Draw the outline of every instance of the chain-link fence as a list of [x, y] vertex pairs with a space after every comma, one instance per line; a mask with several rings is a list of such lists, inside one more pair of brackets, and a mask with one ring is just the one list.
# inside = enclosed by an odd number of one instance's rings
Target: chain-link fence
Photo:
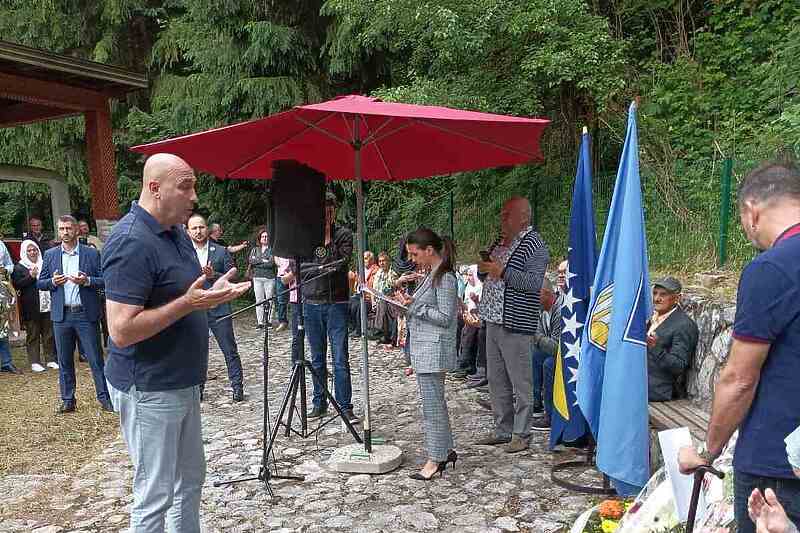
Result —
[[[719, 158], [703, 164], [690, 164], [678, 159], [669, 169], [643, 165], [641, 172], [649, 261], [651, 269], [690, 272], [722, 268], [737, 270], [757, 253], [741, 231], [735, 198], [738, 184], [747, 173], [769, 156], [741, 155], [737, 160]], [[498, 236], [500, 207], [512, 193], [527, 197], [531, 201], [533, 222], [549, 246], [552, 263], [566, 255], [571, 201], [574, 175], [536, 179], [505, 194], [465, 201], [450, 190], [428, 198], [412, 195], [390, 212], [379, 212], [368, 207], [366, 212], [367, 248], [373, 252], [386, 251], [395, 257], [399, 238], [419, 226], [426, 226], [443, 235], [453, 235], [457, 245], [460, 264], [477, 260], [479, 250], [488, 246]], [[593, 197], [599, 250], [601, 246], [616, 179], [616, 173], [600, 172], [593, 177]], [[370, 194], [383, 192], [380, 187], [392, 187], [397, 190], [398, 184], [370, 183]]]

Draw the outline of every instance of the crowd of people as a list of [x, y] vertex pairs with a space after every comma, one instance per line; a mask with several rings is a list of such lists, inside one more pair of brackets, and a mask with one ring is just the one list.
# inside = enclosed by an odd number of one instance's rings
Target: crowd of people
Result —
[[[395, 254], [364, 252], [365, 282], [348, 265], [354, 252], [352, 231], [336, 223], [337, 196], [326, 195], [324, 245], [301, 265], [273, 254], [268, 229], [259, 226], [252, 240], [230, 245], [223, 240], [222, 228], [194, 212], [196, 178], [189, 164], [174, 155], [158, 154], [145, 162], [142, 193], [105, 242], [90, 234], [88, 222], [65, 215], [58, 219], [58, 240], [43, 236], [41, 219], [32, 217], [16, 265], [5, 246], [0, 246], [0, 269], [9, 281], [0, 287], [10, 294], [18, 292], [31, 372], [59, 369], [60, 413], [76, 411], [74, 354], [76, 347], [90, 366], [100, 408], [119, 413], [121, 429], [135, 467], [132, 530], [197, 529], [205, 467], [199, 409], [206, 378], [209, 335], [215, 339], [225, 357], [233, 402], [245, 401], [244, 375], [231, 320], [219, 320], [230, 312], [230, 302], [253, 287], [257, 301], [269, 302], [256, 308], [256, 328], [291, 329], [293, 362], [305, 357], [300, 340], [297, 271], [331, 264], [329, 275], [302, 283], [304, 333], [314, 374], [311, 418], [328, 416], [328, 350], [333, 364], [333, 395], [345, 418], [358, 424], [353, 408], [348, 336], [366, 336], [382, 349], [395, 352], [406, 375], [417, 380], [426, 462], [411, 478], [430, 481], [458, 459], [446, 398], [446, 375], [481, 393], [477, 403], [493, 413], [492, 431], [470, 443], [477, 446], [502, 446], [509, 455], [528, 449], [531, 432], [550, 430], [555, 358], [560, 348], [569, 269], [567, 260], [552, 262], [547, 245], [531, 224], [531, 206], [524, 197], [509, 198], [498, 215], [502, 235], [476, 257], [458, 264], [453, 241], [422, 227], [401, 238]], [[800, 407], [795, 380], [800, 370], [800, 298], [800, 174], [794, 166], [777, 164], [757, 169], [742, 183], [739, 199], [745, 233], [762, 253], [742, 272], [732, 350], [716, 390], [706, 448], [681, 450], [680, 465], [687, 472], [718, 457], [735, 430], [740, 429], [735, 461], [736, 515], [740, 531], [779, 532], [763, 524], [800, 522]], [[682, 284], [668, 276], [652, 284], [653, 313], [647, 325], [648, 390], [651, 403], [687, 397], [687, 372], [694, 362], [699, 327], [681, 307]], [[17, 373], [8, 348], [9, 320], [0, 329], [2, 372]], [[237, 276], [232, 255], [246, 250], [247, 273]], [[9, 315], [10, 298], [0, 298], [0, 314]], [[589, 434], [567, 445], [581, 447], [591, 443]], [[361, 318], [361, 297], [368, 315]], [[108, 356], [102, 354], [108, 336]]]

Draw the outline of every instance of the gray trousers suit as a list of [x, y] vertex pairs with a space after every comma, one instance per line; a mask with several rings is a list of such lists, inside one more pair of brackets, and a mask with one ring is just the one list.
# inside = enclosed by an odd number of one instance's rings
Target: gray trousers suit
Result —
[[508, 438], [513, 434], [525, 438], [529, 437], [533, 412], [533, 383], [531, 350], [533, 343], [533, 336], [510, 332], [498, 324], [487, 322], [486, 341], [487, 376], [495, 421], [495, 433], [497, 437]]
[[457, 356], [456, 341], [458, 306], [457, 280], [451, 271], [443, 274], [438, 284], [433, 285], [431, 274], [423, 281], [413, 295], [413, 301], [407, 311], [411, 362], [416, 374], [422, 413], [425, 447], [429, 460], [436, 462], [443, 462], [454, 445], [445, 395], [444, 384], [445, 372], [455, 367]]

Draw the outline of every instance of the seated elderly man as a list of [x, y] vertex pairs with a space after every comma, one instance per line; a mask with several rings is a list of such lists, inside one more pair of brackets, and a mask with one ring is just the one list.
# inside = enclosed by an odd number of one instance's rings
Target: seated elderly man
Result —
[[534, 397], [534, 410], [542, 410], [543, 399], [544, 415], [534, 418], [532, 426], [533, 431], [549, 431], [552, 406], [552, 393], [554, 377], [554, 357], [557, 352], [563, 327], [562, 312], [564, 296], [549, 277], [545, 275], [540, 293], [540, 299], [542, 306], [538, 330], [534, 337], [532, 355], [533, 363]]
[[694, 356], [698, 340], [698, 329], [696, 324], [678, 305], [681, 295], [682, 287], [679, 281], [671, 276], [653, 283], [653, 299], [654, 313], [648, 324], [648, 335], [647, 340], [649, 401], [668, 401], [675, 398], [676, 386], [689, 367]]

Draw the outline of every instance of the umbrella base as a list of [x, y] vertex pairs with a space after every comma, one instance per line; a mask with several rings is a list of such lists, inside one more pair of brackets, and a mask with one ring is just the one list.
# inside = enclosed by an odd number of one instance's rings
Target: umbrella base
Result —
[[399, 467], [402, 461], [402, 452], [399, 447], [391, 445], [373, 445], [371, 453], [366, 453], [362, 444], [351, 444], [337, 449], [328, 460], [328, 464], [333, 470], [340, 472], [362, 474], [381, 474], [389, 472]]

